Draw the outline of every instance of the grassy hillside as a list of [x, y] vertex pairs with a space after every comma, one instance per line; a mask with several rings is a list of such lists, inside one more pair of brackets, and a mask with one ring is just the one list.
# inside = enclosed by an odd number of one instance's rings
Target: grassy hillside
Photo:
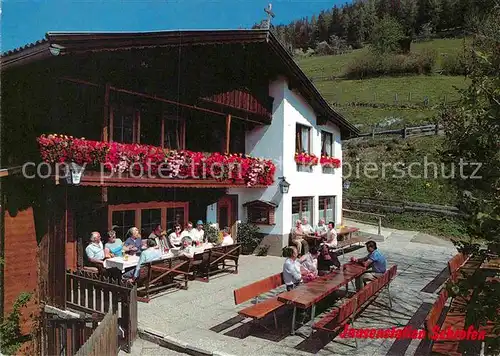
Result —
[[[343, 71], [354, 58], [367, 54], [368, 49], [360, 49], [344, 55], [304, 58], [299, 60], [299, 64], [309, 77], [313, 78], [314, 83], [325, 98], [362, 131], [370, 131], [374, 125], [380, 128], [397, 128], [435, 122], [438, 108], [441, 103], [453, 101], [459, 97], [456, 88], [467, 87], [467, 79], [459, 76], [428, 75], [393, 77], [383, 77], [360, 80], [342, 80]], [[378, 138], [374, 140], [358, 139], [348, 141], [344, 146], [344, 178], [351, 182], [349, 190], [345, 193], [345, 197], [369, 197], [375, 199], [405, 201], [445, 205], [456, 205], [456, 191], [449, 179], [441, 178], [442, 165], [445, 173], [449, 173], [449, 167], [441, 163], [439, 151], [444, 138], [437, 136], [403, 139], [397, 138]], [[389, 227], [418, 230], [442, 236], [462, 237], [464, 235], [463, 222], [459, 219], [419, 213], [385, 213], [384, 225]], [[463, 50], [463, 39], [441, 39], [428, 42], [413, 44], [412, 51], [420, 51], [425, 48], [432, 48], [438, 53], [437, 68], [445, 55]], [[405, 163], [405, 178], [398, 178], [394, 167], [395, 163]], [[378, 166], [378, 170], [368, 175], [363, 174], [363, 166], [373, 163]], [[426, 176], [423, 166], [425, 156], [429, 163]], [[433, 162], [437, 165], [437, 178], [434, 177]], [[351, 103], [362, 103], [375, 106], [356, 106]], [[413, 163], [411, 171], [413, 178], [409, 176], [408, 167]], [[381, 167], [386, 164], [384, 176]], [[358, 165], [360, 174], [354, 174]], [[412, 103], [410, 108], [404, 106]], [[367, 216], [360, 216], [362, 220]]]
[[[461, 76], [428, 75], [372, 78], [361, 80], [348, 80], [342, 79], [343, 72], [349, 63], [356, 58], [367, 54], [369, 49], [363, 48], [344, 55], [311, 57], [299, 59], [298, 63], [308, 76], [313, 79], [315, 85], [329, 103], [336, 105], [338, 110], [363, 131], [370, 131], [375, 124], [384, 127], [399, 127], [435, 122], [436, 108], [440, 103], [454, 101], [458, 96], [455, 88], [464, 88], [467, 84], [467, 80]], [[412, 44], [412, 50], [417, 52], [423, 49], [433, 49], [438, 53], [437, 68], [438, 70], [442, 59], [445, 55], [463, 51], [464, 39], [439, 39], [432, 41]], [[390, 109], [382, 109], [347, 106], [346, 104], [355, 102], [395, 105]], [[419, 105], [423, 109], [401, 109], [400, 106], [408, 104]]]

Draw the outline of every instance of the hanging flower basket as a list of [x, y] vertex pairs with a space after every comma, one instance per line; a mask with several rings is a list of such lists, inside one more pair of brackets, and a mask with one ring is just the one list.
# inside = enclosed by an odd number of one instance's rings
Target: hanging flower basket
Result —
[[328, 156], [321, 156], [320, 160], [320, 164], [324, 167], [339, 168], [341, 167], [341, 161], [340, 159]]
[[249, 187], [258, 185], [269, 186], [273, 184], [276, 167], [272, 161], [240, 154], [229, 154], [194, 152], [186, 150], [170, 150], [155, 146], [112, 142], [93, 141], [65, 135], [51, 134], [41, 136], [37, 139], [42, 160], [48, 163], [71, 163], [75, 173], [80, 175], [68, 177], [79, 182], [84, 166], [88, 169], [102, 169], [113, 172], [122, 173], [127, 172], [132, 173], [145, 172], [165, 178], [180, 179], [214, 179], [232, 184], [241, 184]]
[[318, 163], [318, 157], [313, 154], [304, 153], [300, 153], [296, 152], [295, 155], [295, 162], [300, 165], [307, 166], [316, 166]]

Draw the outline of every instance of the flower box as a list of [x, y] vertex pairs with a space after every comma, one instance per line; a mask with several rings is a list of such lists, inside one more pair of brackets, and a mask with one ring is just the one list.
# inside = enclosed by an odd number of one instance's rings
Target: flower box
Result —
[[37, 139], [43, 161], [50, 163], [75, 163], [84, 167], [120, 173], [126, 172], [130, 173], [151, 174], [162, 178], [181, 179], [214, 179], [248, 186], [261, 185], [269, 186], [273, 184], [276, 167], [272, 161], [239, 154], [204, 153], [185, 150], [180, 151], [164, 149], [156, 146], [110, 142], [93, 141], [65, 135], [52, 134], [41, 136]]
[[318, 157], [313, 154], [304, 153], [300, 153], [296, 152], [295, 155], [295, 162], [299, 165], [312, 167], [318, 164]]
[[340, 168], [341, 166], [341, 161], [340, 159], [328, 156], [321, 156], [320, 160], [320, 164], [324, 167], [333, 168]]

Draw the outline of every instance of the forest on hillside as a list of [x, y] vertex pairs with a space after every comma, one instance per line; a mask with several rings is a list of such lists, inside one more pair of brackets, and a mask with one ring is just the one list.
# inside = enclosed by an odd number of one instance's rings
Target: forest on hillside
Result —
[[[298, 19], [286, 25], [273, 26], [272, 30], [291, 52], [298, 49], [304, 50], [315, 49], [320, 45], [326, 45], [332, 46], [342, 53], [342, 47], [355, 49], [360, 48], [371, 39], [371, 35], [378, 21], [386, 17], [394, 18], [401, 24], [408, 39], [436, 37], [441, 37], [447, 34], [451, 36], [466, 32], [470, 17], [487, 13], [495, 6], [498, 0], [355, 0], [340, 6], [335, 6], [309, 18]], [[267, 25], [266, 19], [259, 24], [255, 24], [254, 29]]]

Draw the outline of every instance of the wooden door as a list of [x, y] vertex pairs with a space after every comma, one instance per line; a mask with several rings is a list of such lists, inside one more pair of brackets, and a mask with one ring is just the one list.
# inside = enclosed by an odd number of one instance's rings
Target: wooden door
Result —
[[226, 227], [230, 227], [231, 235], [236, 242], [236, 231], [237, 209], [237, 195], [227, 195], [218, 200], [217, 206], [217, 222], [221, 230]]

